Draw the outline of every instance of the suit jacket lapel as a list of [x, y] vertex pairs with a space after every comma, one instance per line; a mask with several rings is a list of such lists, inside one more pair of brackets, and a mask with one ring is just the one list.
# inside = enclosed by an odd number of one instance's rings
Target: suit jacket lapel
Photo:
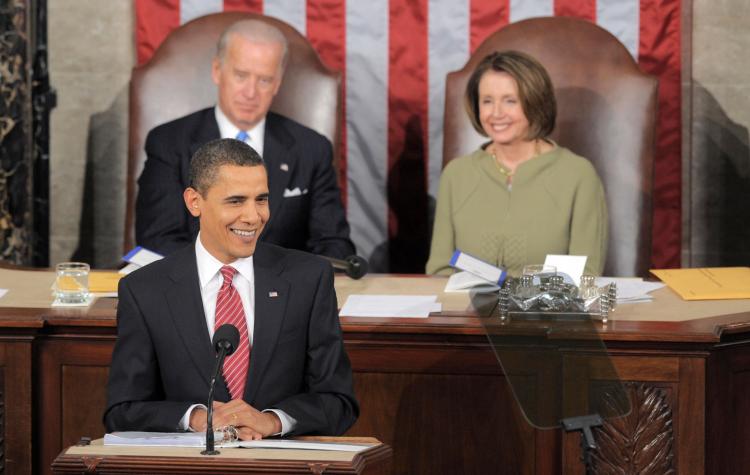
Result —
[[[194, 246], [187, 246], [185, 249], [178, 251], [179, 257], [169, 276], [174, 284], [165, 293], [170, 315], [173, 320], [182, 344], [186, 347], [203, 381], [208, 389], [214, 368], [216, 356], [209, 338], [200, 290]], [[215, 400], [229, 400], [229, 394], [225, 384], [220, 380], [216, 384], [215, 395]]]
[[277, 262], [273, 262], [262, 244], [258, 244], [254, 256], [255, 318], [253, 334], [253, 343], [250, 361], [249, 372], [244, 395], [246, 401], [253, 401], [268, 365], [271, 360], [285, 315], [289, 292], [289, 282], [279, 276], [280, 268]]
[[266, 164], [268, 175], [270, 199], [270, 209], [271, 221], [279, 211], [284, 198], [284, 190], [289, 187], [290, 180], [296, 165], [296, 156], [290, 151], [294, 143], [294, 137], [286, 130], [273, 113], [268, 113], [264, 139], [264, 152], [263, 157]]
[[220, 133], [217, 121], [216, 121], [214, 108], [203, 109], [203, 114], [199, 121], [199, 126], [190, 138], [191, 139], [189, 151], [189, 157], [192, 158], [197, 149], [209, 141], [220, 138]]

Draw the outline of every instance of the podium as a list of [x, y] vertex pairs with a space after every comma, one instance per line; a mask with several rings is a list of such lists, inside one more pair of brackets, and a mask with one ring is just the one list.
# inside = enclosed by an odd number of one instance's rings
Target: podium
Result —
[[327, 473], [369, 475], [385, 475], [391, 473], [392, 449], [373, 438], [360, 438], [343, 437], [339, 438], [325, 438], [326, 441], [339, 441], [343, 443], [371, 443], [375, 445], [360, 452], [317, 450], [222, 448], [217, 456], [202, 456], [200, 448], [104, 446], [100, 438], [87, 445], [75, 445], [64, 450], [52, 463], [52, 473], [58, 474], [105, 473], [136, 474], [179, 474], [246, 473], [323, 474]]

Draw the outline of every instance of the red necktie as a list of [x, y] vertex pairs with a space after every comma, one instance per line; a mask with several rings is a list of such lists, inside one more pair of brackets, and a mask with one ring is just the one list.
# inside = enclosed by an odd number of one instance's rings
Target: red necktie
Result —
[[223, 375], [232, 399], [239, 399], [243, 397], [244, 389], [249, 366], [250, 348], [248, 331], [246, 319], [240, 296], [236, 289], [232, 284], [233, 278], [237, 270], [230, 266], [223, 266], [220, 270], [224, 280], [218, 293], [215, 316], [215, 330], [224, 324], [232, 324], [238, 329], [240, 336], [239, 346], [234, 353], [226, 358], [223, 369]]

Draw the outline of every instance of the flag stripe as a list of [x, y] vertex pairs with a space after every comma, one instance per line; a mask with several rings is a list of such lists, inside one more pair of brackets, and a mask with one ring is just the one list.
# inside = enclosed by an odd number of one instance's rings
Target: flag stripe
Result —
[[[341, 73], [343, 117], [346, 117], [346, 105], [344, 99], [346, 95], [346, 8], [344, 3], [339, 0], [307, 0], [307, 22], [306, 29], [308, 38], [320, 55], [323, 62], [331, 69]], [[347, 133], [346, 120], [341, 123], [340, 149], [342, 153], [338, 165], [338, 179], [345, 205], [347, 207], [347, 163], [345, 159], [347, 147]]]
[[196, 18], [212, 13], [221, 11], [223, 7], [223, 0], [181, 0], [180, 5], [180, 24], [186, 23]]
[[428, 7], [428, 56], [428, 80], [429, 84], [428, 107], [429, 141], [428, 151], [429, 169], [428, 173], [429, 195], [437, 196], [440, 175], [442, 168], [443, 124], [445, 97], [445, 81], [447, 73], [462, 68], [469, 56], [469, 37], [470, 25], [469, 0], [456, 0], [449, 2], [441, 0], [430, 0]]
[[515, 22], [526, 19], [535, 17], [552, 16], [554, 15], [554, 0], [510, 0], [510, 22]]
[[388, 7], [380, 2], [348, 2], [346, 16], [346, 58], [347, 70], [346, 81], [348, 188], [348, 217], [352, 232], [352, 238], [358, 249], [358, 253], [368, 257], [378, 245], [385, 242], [387, 229], [386, 225], [387, 205], [385, 194], [388, 150], [387, 144], [388, 64]]
[[[427, 0], [392, 0], [388, 3], [390, 7], [389, 38], [388, 150], [388, 167], [389, 175], [398, 174], [401, 180], [388, 180], [388, 197], [411, 191], [406, 189], [394, 189], [409, 184], [412, 191], [426, 188], [427, 110]], [[395, 202], [391, 202], [388, 224], [390, 238], [399, 233], [396, 217], [402, 210], [393, 210]], [[398, 200], [399, 205], [409, 206], [409, 201]], [[412, 162], [416, 160], [422, 162], [420, 167], [415, 167]]]
[[597, 0], [555, 0], [554, 5], [554, 16], [561, 16], [574, 17], [594, 22], [596, 22], [596, 6]]
[[170, 31], [180, 25], [180, 0], [136, 0], [135, 6], [136, 24], [136, 38], [137, 60], [139, 65], [145, 63], [152, 56], [156, 49], [166, 37]]
[[510, 21], [509, 0], [470, 0], [471, 4], [470, 9], [470, 51], [473, 52], [486, 38], [499, 29], [504, 26]]
[[263, 0], [224, 0], [224, 11], [238, 11], [254, 13], [263, 13]]
[[640, 0], [597, 0], [597, 8], [596, 15], [598, 24], [618, 38], [636, 60], [638, 57], [638, 43], [640, 18], [639, 14], [640, 10]]
[[652, 262], [655, 267], [679, 267], [681, 246], [681, 149], [680, 32], [680, 3], [676, 1], [654, 0], [640, 0], [639, 63], [643, 69], [659, 78], [659, 103], [656, 134], [657, 138], [654, 170], [653, 209], [653, 223], [652, 242], [656, 244], [653, 248]]
[[306, 34], [307, 19], [306, 4], [306, 0], [265, 0], [263, 7], [263, 14], [277, 18], [289, 24], [299, 31], [302, 35]]

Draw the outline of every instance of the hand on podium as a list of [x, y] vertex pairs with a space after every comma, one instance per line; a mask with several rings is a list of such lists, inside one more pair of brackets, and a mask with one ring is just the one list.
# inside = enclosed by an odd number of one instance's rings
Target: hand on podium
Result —
[[[282, 425], [278, 415], [272, 411], [264, 412], [259, 411], [241, 399], [236, 399], [226, 403], [214, 401], [213, 424], [215, 428], [233, 426], [236, 430], [240, 440], [257, 440], [281, 433]], [[197, 408], [190, 414], [190, 428], [196, 431], [205, 431], [207, 423], [207, 411], [202, 408]]]

